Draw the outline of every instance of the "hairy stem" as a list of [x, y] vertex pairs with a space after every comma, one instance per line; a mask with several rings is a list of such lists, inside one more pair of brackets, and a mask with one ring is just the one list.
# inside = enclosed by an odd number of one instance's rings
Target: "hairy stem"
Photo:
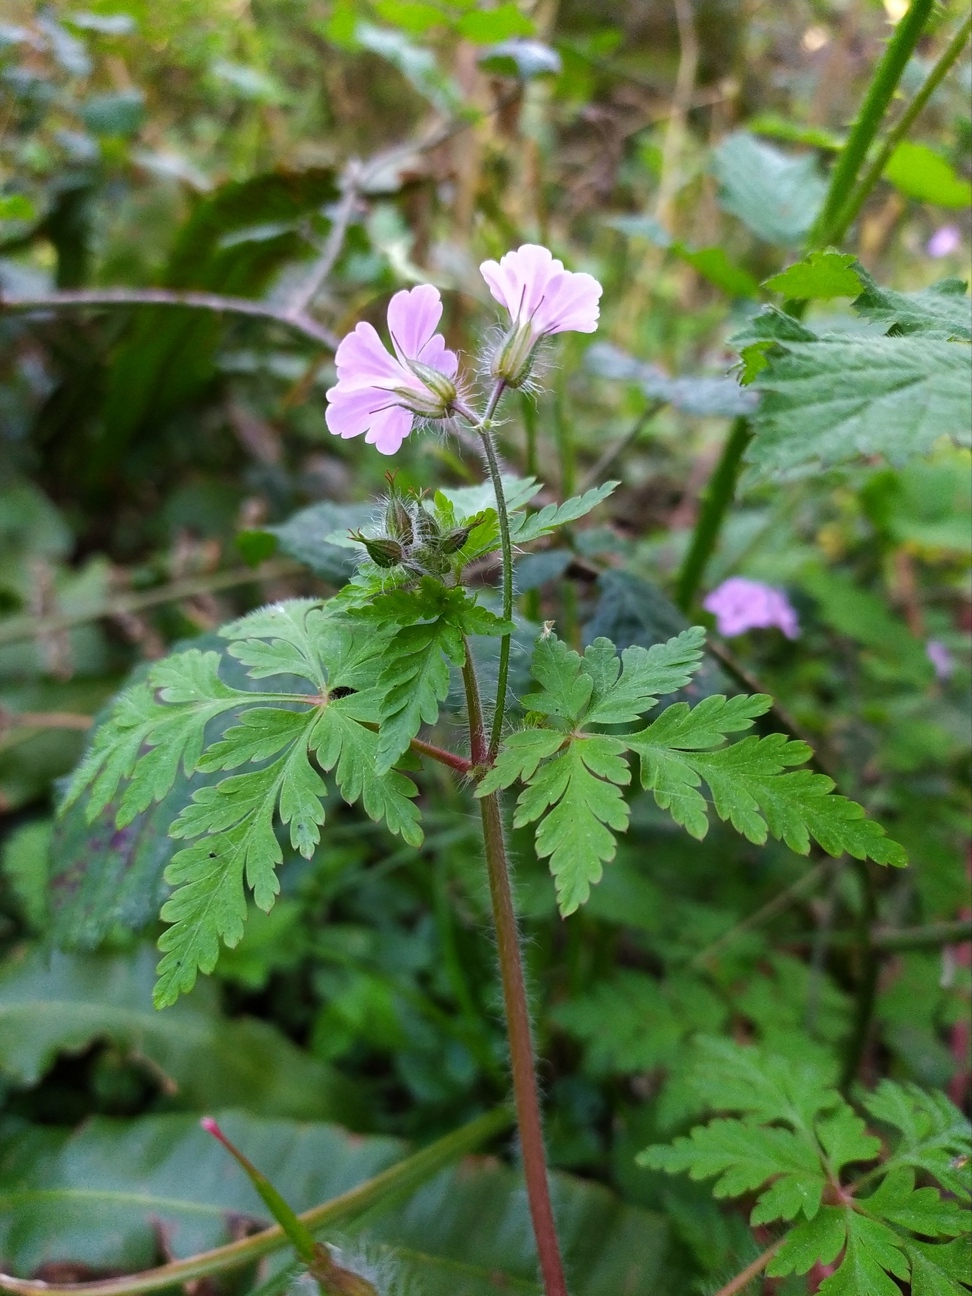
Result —
[[763, 1272], [782, 1245], [782, 1239], [776, 1242], [759, 1256], [726, 1285], [719, 1289], [714, 1296], [735, 1296], [743, 1291], [753, 1279]]
[[[508, 621], [513, 617], [513, 563], [508, 514], [500, 469], [489, 423], [505, 386], [500, 380], [494, 390], [479, 428], [489, 474], [494, 489], [501, 540], [503, 618]], [[512, 636], [508, 633], [501, 637], [495, 707], [487, 756], [488, 761], [494, 760], [500, 744], [505, 713]]]
[[838, 218], [853, 188], [861, 166], [873, 141], [907, 64], [934, 8], [934, 0], [912, 0], [910, 7], [898, 24], [875, 71], [852, 129], [835, 165], [823, 206], [810, 234], [809, 244], [812, 248], [825, 246], [837, 237]]
[[742, 416], [734, 420], [718, 463], [706, 488], [688, 552], [680, 569], [676, 590], [676, 602], [683, 611], [688, 611], [695, 601], [707, 565], [715, 548], [724, 519], [732, 503], [744, 453], [753, 437], [748, 417]]
[[546, 1296], [568, 1296], [550, 1198], [531, 1029], [517, 925], [513, 903], [498, 793], [480, 800], [485, 851], [507, 1022], [514, 1096], [528, 1199]]
[[[484, 846], [506, 1017], [514, 1095], [528, 1199], [546, 1296], [567, 1296], [549, 1192], [530, 1018], [498, 793], [479, 800]], [[475, 667], [467, 645], [463, 676], [469, 720], [471, 751], [474, 763], [481, 763], [487, 755], [486, 737]]]
[[972, 31], [972, 13], [969, 13], [938, 59], [921, 87], [885, 139], [880, 149], [836, 217], [830, 237], [832, 241], [839, 242], [857, 216], [868, 196], [880, 179], [897, 145], [902, 142], [934, 93], [958, 59]]
[[412, 738], [410, 745], [412, 751], [425, 756], [451, 768], [462, 775], [468, 774], [472, 766], [472, 762], [452, 752], [417, 738]]

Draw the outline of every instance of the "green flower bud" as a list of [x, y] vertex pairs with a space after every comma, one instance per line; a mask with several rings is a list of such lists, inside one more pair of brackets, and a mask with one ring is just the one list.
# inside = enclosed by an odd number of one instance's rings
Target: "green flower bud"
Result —
[[435, 516], [419, 503], [414, 513], [414, 525], [416, 538], [422, 542], [436, 543], [441, 539], [442, 533], [441, 528]]
[[411, 545], [414, 539], [414, 531], [412, 517], [402, 498], [396, 494], [392, 493], [389, 498], [385, 513], [385, 527], [388, 533], [406, 545]]
[[435, 419], [445, 418], [450, 412], [457, 395], [457, 391], [454, 382], [439, 370], [415, 360], [407, 360], [408, 366], [422, 384], [422, 390], [407, 387], [395, 388], [394, 393], [402, 405], [417, 416]]
[[484, 515], [481, 513], [470, 519], [466, 525], [451, 531], [444, 536], [441, 545], [442, 553], [451, 554], [459, 552], [465, 545], [471, 533], [483, 520]]
[[406, 556], [405, 550], [402, 545], [395, 540], [388, 537], [366, 537], [360, 532], [350, 532], [352, 538], [363, 544], [371, 560], [378, 566], [384, 568], [390, 568], [401, 564]]
[[534, 335], [529, 321], [512, 327], [494, 355], [491, 364], [491, 373], [494, 378], [504, 380], [509, 387], [516, 388], [520, 387], [529, 379], [532, 369], [538, 340]]

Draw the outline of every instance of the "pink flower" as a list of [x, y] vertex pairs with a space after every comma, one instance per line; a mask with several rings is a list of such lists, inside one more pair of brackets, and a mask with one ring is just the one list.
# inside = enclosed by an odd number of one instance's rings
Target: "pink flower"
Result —
[[937, 229], [932, 235], [926, 246], [926, 251], [929, 256], [936, 259], [944, 258], [953, 254], [961, 248], [961, 232], [955, 225], [947, 225]]
[[448, 416], [457, 394], [454, 380], [459, 363], [456, 354], [446, 348], [443, 336], [435, 331], [443, 314], [439, 291], [429, 284], [396, 293], [388, 305], [387, 322], [395, 354], [388, 352], [371, 323], [361, 322], [341, 341], [335, 356], [339, 382], [327, 392], [326, 424], [331, 433], [347, 439], [361, 434], [383, 454], [395, 454], [412, 429], [415, 419], [441, 419]]
[[767, 585], [741, 577], [732, 577], [721, 584], [706, 597], [702, 606], [715, 615], [719, 633], [726, 637], [733, 637], [753, 628], [777, 627], [790, 639], [796, 639], [800, 634], [797, 613], [783, 592]]
[[947, 681], [954, 673], [956, 664], [953, 655], [945, 644], [938, 640], [932, 639], [927, 641], [926, 648], [926, 653], [933, 666], [937, 678], [941, 681]]
[[529, 375], [536, 345], [543, 337], [566, 331], [594, 332], [597, 327], [602, 286], [590, 274], [568, 272], [546, 247], [525, 243], [515, 251], [505, 254], [500, 261], [485, 261], [480, 269], [493, 297], [505, 307], [510, 316], [511, 329], [492, 361], [493, 374], [515, 387], [521, 385]]

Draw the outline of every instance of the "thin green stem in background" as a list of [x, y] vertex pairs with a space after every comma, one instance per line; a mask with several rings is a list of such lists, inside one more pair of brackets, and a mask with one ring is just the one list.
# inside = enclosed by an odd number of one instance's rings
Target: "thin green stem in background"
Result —
[[846, 142], [837, 159], [821, 211], [811, 231], [809, 242], [810, 248], [824, 247], [835, 240], [838, 218], [855, 184], [860, 169], [879, 128], [906, 66], [934, 9], [934, 0], [914, 0], [899, 22], [879, 62]]
[[538, 476], [538, 452], [537, 429], [538, 424], [536, 400], [534, 396], [527, 392], [521, 392], [520, 399], [525, 435], [525, 476], [534, 477]]
[[855, 991], [853, 1020], [844, 1047], [844, 1059], [840, 1088], [845, 1094], [854, 1083], [869, 1041], [876, 1003], [880, 962], [880, 954], [872, 938], [872, 932], [877, 915], [877, 897], [874, 879], [866, 861], [853, 860], [853, 865], [859, 881], [861, 893], [855, 944], [859, 953], [860, 963]]
[[[478, 1118], [359, 1185], [325, 1203], [300, 1214], [298, 1218], [310, 1232], [344, 1228], [367, 1211], [387, 1201], [406, 1195], [453, 1161], [469, 1153], [508, 1128], [514, 1119], [510, 1109], [504, 1105]], [[0, 1273], [0, 1288], [20, 1296], [128, 1296], [173, 1288], [214, 1274], [232, 1271], [289, 1246], [287, 1235], [278, 1224], [247, 1238], [137, 1274], [86, 1283], [60, 1285], [23, 1279]], [[40, 1198], [50, 1195], [40, 1192]]]
[[751, 426], [748, 417], [740, 416], [733, 422], [719, 461], [706, 487], [690, 545], [679, 574], [676, 589], [676, 603], [686, 613], [695, 603], [705, 570], [714, 550], [726, 515], [732, 503], [744, 453], [752, 438]]
[[836, 217], [830, 235], [831, 241], [840, 242], [857, 216], [867, 198], [880, 179], [897, 146], [902, 142], [936, 90], [958, 59], [972, 32], [972, 12], [970, 12], [942, 53], [923, 84], [883, 142], [880, 149]]

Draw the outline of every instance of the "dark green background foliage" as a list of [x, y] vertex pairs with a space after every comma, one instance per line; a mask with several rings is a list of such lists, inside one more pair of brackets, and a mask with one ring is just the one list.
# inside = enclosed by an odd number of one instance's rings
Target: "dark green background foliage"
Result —
[[[387, 462], [361, 442], [331, 439], [323, 419], [334, 354], [283, 318], [315, 262], [330, 261], [313, 313], [323, 337], [382, 315], [393, 290], [429, 280], [444, 290], [446, 337], [470, 359], [494, 317], [475, 267], [523, 241], [540, 242], [605, 285], [599, 336], [559, 339], [531, 397], [508, 396], [498, 434], [519, 513], [513, 729], [488, 786], [510, 786], [510, 830], [565, 1254], [575, 1296], [713, 1293], [784, 1235], [768, 1271], [784, 1296], [954, 1296], [970, 1285], [965, 1224], [970, 991], [967, 870], [970, 576], [969, 62], [965, 53], [887, 164], [840, 249], [810, 248], [834, 164], [900, 5], [796, 0], [528, 4], [378, 0], [93, 0], [89, 8], [6, 0], [0, 37], [0, 1270], [73, 1282], [193, 1254], [267, 1214], [239, 1171], [195, 1123], [208, 1110], [300, 1210], [345, 1191], [504, 1101], [509, 1088], [501, 1005], [473, 790], [442, 767], [401, 757], [414, 731], [464, 754], [460, 632], [469, 631], [485, 691], [496, 677], [495, 516], [475, 530], [462, 562], [480, 600], [422, 589], [394, 633], [432, 655], [385, 675], [380, 736], [353, 672], [383, 638], [345, 655], [310, 819], [265, 829], [261, 902], [281, 890], [268, 914], [242, 889], [192, 956], [210, 974], [161, 1014], [151, 1005], [157, 942], [185, 950], [169, 919], [193, 912], [171, 881], [198, 868], [223, 748], [168, 782], [151, 772], [53, 818], [92, 724], [125, 685], [158, 711], [170, 650], [188, 651], [214, 693], [263, 689], [231, 623], [268, 603], [292, 599], [298, 621], [335, 591], [360, 613], [371, 594], [348, 529], [374, 531]], [[325, 1234], [388, 1291], [537, 1293], [532, 1245], [512, 1138], [501, 1132], [471, 1159]], [[397, 490], [432, 491], [445, 528], [491, 508], [478, 456], [457, 436], [419, 434], [396, 456]], [[251, 299], [266, 317], [148, 305], [62, 311], [3, 309], [2, 300], [112, 287], [185, 289]], [[801, 620], [798, 640], [769, 628], [722, 640], [701, 598], [732, 574], [785, 589]], [[900, 94], [914, 94], [964, 14], [953, 2], [937, 8], [903, 73]], [[226, 1295], [283, 1290], [294, 1277], [283, 1253], [219, 1278]], [[694, 564], [729, 444], [740, 481], [706, 563]], [[888, 830], [848, 813], [838, 839], [814, 829], [812, 803], [831, 783]], [[317, 684], [299, 653], [270, 691], [291, 693], [285, 727]], [[768, 779], [802, 780], [803, 818], [776, 815]], [[341, 206], [345, 162], [382, 153], [350, 208]], [[217, 743], [250, 704], [235, 696], [204, 730]], [[586, 849], [567, 859], [561, 838], [582, 807]], [[615, 693], [605, 638], [627, 654]], [[571, 761], [572, 802], [549, 792]], [[163, 999], [192, 983], [173, 971]]]

